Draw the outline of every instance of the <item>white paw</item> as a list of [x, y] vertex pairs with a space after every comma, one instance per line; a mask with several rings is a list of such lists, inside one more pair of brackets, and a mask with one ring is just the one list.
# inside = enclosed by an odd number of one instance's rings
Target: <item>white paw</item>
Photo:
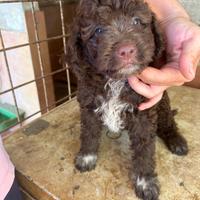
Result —
[[156, 178], [157, 177], [148, 177], [142, 176], [144, 177], [137, 177], [135, 186], [135, 190], [138, 197], [144, 200], [158, 200], [159, 194], [159, 187], [158, 182]]
[[146, 188], [148, 183], [146, 181], [144, 177], [141, 177], [143, 178], [138, 177], [136, 182], [137, 186], [138, 187], [142, 187], [143, 190], [147, 189]]
[[75, 160], [75, 165], [78, 170], [82, 172], [87, 171], [89, 171], [95, 168], [97, 159], [97, 155], [95, 154], [88, 154], [86, 155], [78, 154]]

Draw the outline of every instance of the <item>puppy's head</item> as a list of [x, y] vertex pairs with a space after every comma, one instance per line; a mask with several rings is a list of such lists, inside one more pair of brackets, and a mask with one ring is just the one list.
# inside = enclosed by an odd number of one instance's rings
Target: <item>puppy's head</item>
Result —
[[77, 15], [72, 25], [67, 47], [67, 60], [70, 66], [72, 66], [77, 76], [81, 76], [81, 71], [85, 70], [94, 71], [98, 73], [104, 74], [112, 78], [121, 79], [140, 72], [152, 61], [161, 54], [162, 49], [162, 39], [156, 24], [156, 21], [154, 16], [145, 3], [141, 0], [81, 0], [77, 9]]

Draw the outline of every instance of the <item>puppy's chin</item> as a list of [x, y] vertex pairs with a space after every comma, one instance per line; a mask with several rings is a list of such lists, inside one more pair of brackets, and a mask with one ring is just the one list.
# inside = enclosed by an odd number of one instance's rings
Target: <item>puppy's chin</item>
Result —
[[133, 75], [137, 75], [137, 74], [141, 73], [141, 72], [144, 68], [144, 67], [138, 64], [130, 64], [124, 67], [122, 67], [118, 70], [113, 71], [113, 74], [112, 72], [108, 75], [112, 78], [117, 79], [126, 79], [131, 76]]

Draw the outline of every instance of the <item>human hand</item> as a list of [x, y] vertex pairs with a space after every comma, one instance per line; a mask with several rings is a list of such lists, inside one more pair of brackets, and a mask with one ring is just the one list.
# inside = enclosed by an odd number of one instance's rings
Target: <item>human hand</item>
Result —
[[139, 105], [139, 109], [142, 110], [149, 108], [159, 102], [162, 97], [163, 92], [169, 87], [174, 86], [178, 86], [190, 81], [194, 79], [197, 66], [200, 59], [200, 28], [188, 19], [183, 17], [176, 17], [178, 18], [173, 18], [162, 23], [163, 29], [166, 39], [167, 63], [159, 70], [155, 68], [151, 67], [147, 67], [140, 75], [131, 77], [129, 79], [129, 83], [132, 88], [138, 93], [148, 98], [150, 100]]

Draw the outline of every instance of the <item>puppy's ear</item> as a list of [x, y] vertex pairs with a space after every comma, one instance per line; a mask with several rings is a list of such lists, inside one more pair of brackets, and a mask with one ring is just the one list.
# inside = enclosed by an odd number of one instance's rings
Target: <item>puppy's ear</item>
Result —
[[152, 21], [151, 26], [152, 32], [154, 36], [155, 46], [156, 47], [155, 50], [155, 54], [154, 58], [157, 59], [158, 59], [162, 56], [164, 49], [164, 41], [163, 37], [161, 33], [161, 31], [159, 27], [158, 22], [155, 16], [156, 15], [152, 13]]
[[69, 36], [67, 41], [66, 50], [65, 60], [69, 66], [76, 75], [78, 77], [79, 77], [81, 73], [80, 71], [81, 69], [80, 64], [81, 58], [81, 44], [80, 33], [78, 21], [76, 18], [73, 23], [69, 28]]

